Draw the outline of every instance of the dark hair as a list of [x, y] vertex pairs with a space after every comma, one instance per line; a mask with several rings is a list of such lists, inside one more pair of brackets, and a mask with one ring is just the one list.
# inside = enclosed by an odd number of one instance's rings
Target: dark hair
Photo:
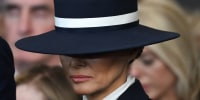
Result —
[[129, 52], [133, 51], [131, 52], [136, 51], [137, 52], [136, 56], [129, 61], [129, 65], [130, 64], [136, 59], [140, 57], [143, 51], [144, 47], [139, 47], [141, 48], [137, 48], [133, 50], [133, 49]]

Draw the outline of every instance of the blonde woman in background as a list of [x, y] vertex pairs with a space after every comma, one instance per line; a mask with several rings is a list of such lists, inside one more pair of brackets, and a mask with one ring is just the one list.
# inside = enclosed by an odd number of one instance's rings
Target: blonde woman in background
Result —
[[65, 75], [61, 67], [55, 67], [51, 68], [46, 66], [37, 66], [39, 67], [34, 67], [20, 75], [16, 77], [17, 87], [17, 99], [15, 100], [78, 100], [78, 97], [74, 92], [72, 88], [70, 83], [66, 80]]
[[[199, 12], [190, 14], [191, 16], [189, 18], [191, 32], [194, 40], [195, 40], [194, 43], [196, 46], [198, 50], [198, 51], [200, 55], [200, 10]], [[193, 72], [197, 72], [198, 71], [199, 73], [191, 73], [191, 76], [194, 76], [190, 78], [194, 79], [192, 80], [197, 80], [192, 82], [194, 83], [192, 84], [193, 88], [192, 88], [193, 90], [191, 94], [192, 98], [193, 98], [192, 100], [198, 99], [199, 100], [200, 100], [200, 72], [200, 67], [196, 67], [196, 69], [192, 69], [195, 71]], [[200, 64], [200, 56], [198, 56], [199, 62]]]
[[187, 18], [189, 18], [190, 26], [191, 31], [192, 35], [194, 38], [196, 42], [195, 42], [197, 45], [198, 49], [200, 49], [200, 11], [198, 12], [197, 12], [190, 14], [191, 15]]
[[[158, 29], [177, 32], [181, 34], [181, 37], [178, 39], [158, 44], [145, 47], [141, 57], [132, 64], [131, 74], [140, 80], [142, 84], [144, 89], [151, 99], [156, 100], [200, 100], [199, 95], [195, 91], [200, 91], [197, 84], [200, 79], [198, 73], [200, 72], [198, 62], [197, 55], [198, 55], [191, 37], [189, 34], [190, 31], [188, 22], [184, 12], [171, 0], [140, 0], [139, 8], [140, 12], [141, 24], [148, 25]], [[148, 17], [143, 14], [147, 14], [148, 12]], [[193, 89], [196, 88], [196, 90]]]

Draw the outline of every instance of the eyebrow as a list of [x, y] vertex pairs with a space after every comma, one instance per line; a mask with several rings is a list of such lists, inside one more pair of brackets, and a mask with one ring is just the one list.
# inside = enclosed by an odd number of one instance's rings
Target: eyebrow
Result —
[[42, 4], [44, 5], [36, 5], [32, 7], [31, 8], [31, 12], [44, 11], [50, 12], [51, 10], [51, 9], [48, 5]]
[[5, 4], [4, 8], [5, 8], [6, 11], [10, 11], [11, 10], [16, 9], [20, 10], [21, 9], [19, 5], [13, 4]]

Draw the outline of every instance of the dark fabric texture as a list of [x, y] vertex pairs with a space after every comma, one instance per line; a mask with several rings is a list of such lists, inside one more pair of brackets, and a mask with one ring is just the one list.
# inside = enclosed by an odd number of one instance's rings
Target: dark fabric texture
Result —
[[54, 0], [55, 6], [55, 13], [56, 17], [67, 18], [83, 18], [100, 17], [111, 16], [123, 14], [128, 13], [135, 11], [137, 11], [137, 0]]
[[14, 65], [13, 56], [10, 48], [6, 41], [1, 38], [0, 39], [0, 100], [16, 100], [16, 85], [14, 79]]
[[150, 99], [149, 98], [143, 89], [139, 81], [137, 79], [134, 84], [125, 91], [117, 100], [152, 100]]

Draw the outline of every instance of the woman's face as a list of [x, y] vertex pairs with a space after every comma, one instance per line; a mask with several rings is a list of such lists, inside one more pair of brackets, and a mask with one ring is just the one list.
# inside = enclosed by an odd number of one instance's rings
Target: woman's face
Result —
[[143, 51], [143, 52], [140, 58], [137, 59], [139, 60], [135, 60], [135, 61], [131, 66], [131, 74], [134, 76], [138, 79], [139, 79], [145, 91], [149, 96], [152, 99], [157, 99], [162, 97], [163, 96], [168, 94], [168, 92], [172, 93], [173, 92], [174, 94], [175, 81], [176, 79], [173, 73], [169, 70], [168, 66], [149, 49], [146, 47]]
[[67, 72], [67, 75], [72, 83], [72, 85], [75, 90], [78, 94], [93, 95], [99, 96], [103, 97], [111, 92], [115, 89], [117, 88], [125, 82], [128, 73], [127, 60], [128, 59], [127, 54], [121, 53], [110, 53], [106, 54], [88, 55], [79, 56], [75, 56], [71, 57], [67, 56], [61, 56], [61, 61], [63, 65], [64, 70]]

